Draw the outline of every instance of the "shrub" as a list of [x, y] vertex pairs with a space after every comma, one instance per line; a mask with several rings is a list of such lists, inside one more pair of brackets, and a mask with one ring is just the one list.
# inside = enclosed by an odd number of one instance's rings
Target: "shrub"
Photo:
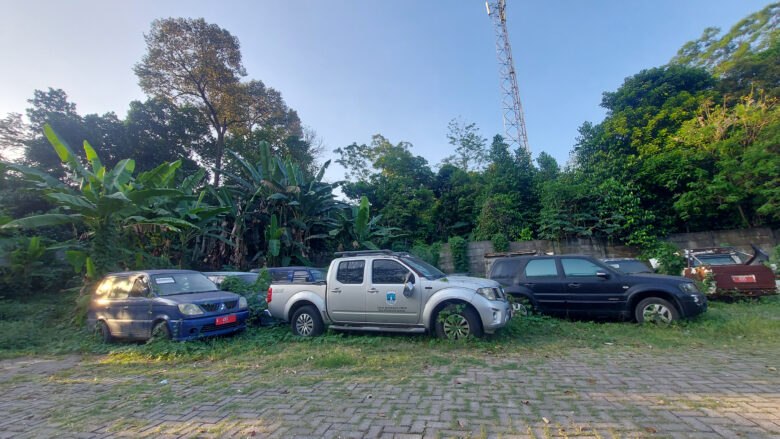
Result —
[[509, 242], [507, 238], [504, 234], [499, 232], [494, 234], [491, 239], [494, 252], [505, 252], [509, 251], [510, 247]]
[[428, 263], [438, 268], [440, 250], [441, 248], [441, 243], [437, 242], [430, 245], [428, 245], [421, 243], [417, 243], [409, 252], [418, 257]]
[[660, 265], [657, 271], [662, 274], [675, 275], [680, 276], [686, 265], [685, 260], [679, 247], [675, 244], [667, 242], [658, 242], [642, 256], [646, 259], [655, 258]]
[[469, 267], [468, 248], [467, 241], [463, 238], [459, 236], [454, 236], [448, 240], [453, 261], [455, 272], [469, 272]]
[[268, 270], [261, 270], [256, 281], [250, 284], [235, 276], [230, 276], [224, 279], [220, 285], [220, 289], [238, 294], [246, 298], [249, 312], [248, 324], [259, 324], [263, 311], [267, 309], [266, 295], [271, 282], [271, 278]]

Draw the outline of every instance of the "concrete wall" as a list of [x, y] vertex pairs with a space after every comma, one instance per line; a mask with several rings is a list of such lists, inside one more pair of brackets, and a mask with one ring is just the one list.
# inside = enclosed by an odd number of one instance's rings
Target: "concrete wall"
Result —
[[[744, 229], [673, 234], [664, 240], [676, 244], [681, 248], [695, 248], [721, 246], [731, 246], [743, 251], [752, 253], [751, 244], [755, 244], [768, 254], [780, 241], [780, 230], [774, 230], [767, 228]], [[540, 253], [569, 254], [581, 254], [590, 255], [598, 258], [615, 257], [637, 257], [640, 252], [638, 248], [617, 244], [613, 244], [597, 239], [573, 239], [562, 241], [538, 240], [532, 241], [510, 242], [510, 251], [534, 250]], [[468, 253], [470, 265], [469, 273], [480, 276], [485, 276], [484, 254], [493, 252], [491, 241], [468, 242]], [[439, 268], [448, 273], [453, 273], [454, 269], [449, 244], [444, 244], [440, 250]]]

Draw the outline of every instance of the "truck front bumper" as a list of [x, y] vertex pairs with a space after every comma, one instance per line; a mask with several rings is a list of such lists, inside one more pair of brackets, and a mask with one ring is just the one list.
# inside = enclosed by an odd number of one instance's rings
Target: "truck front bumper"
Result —
[[511, 304], [507, 301], [488, 301], [491, 305], [488, 307], [480, 307], [480, 315], [484, 332], [488, 334], [492, 334], [498, 329], [506, 325], [509, 321], [512, 315], [512, 311]]

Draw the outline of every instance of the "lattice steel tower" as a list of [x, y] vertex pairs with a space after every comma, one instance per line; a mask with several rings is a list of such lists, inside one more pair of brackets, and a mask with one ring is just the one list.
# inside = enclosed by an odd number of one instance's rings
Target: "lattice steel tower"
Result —
[[523, 148], [530, 156], [530, 153], [517, 81], [506, 24], [505, 7], [505, 0], [490, 3], [486, 2], [487, 14], [492, 18], [497, 38], [496, 47], [499, 67], [500, 83], [502, 96], [503, 118], [507, 143], [514, 143]]

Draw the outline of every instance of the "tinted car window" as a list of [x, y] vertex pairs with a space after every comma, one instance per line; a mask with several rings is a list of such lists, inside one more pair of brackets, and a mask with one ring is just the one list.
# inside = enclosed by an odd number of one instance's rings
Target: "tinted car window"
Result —
[[597, 272], [603, 272], [607, 270], [587, 260], [581, 259], [568, 259], [562, 258], [561, 261], [565, 275], [568, 277], [595, 277]]
[[123, 299], [128, 297], [132, 286], [130, 278], [126, 277], [116, 277], [113, 283], [108, 297], [112, 299]]
[[522, 261], [518, 261], [507, 260], [503, 261], [496, 261], [492, 269], [491, 277], [501, 277], [499, 278], [513, 277], [516, 273], [521, 262]]
[[525, 274], [527, 278], [552, 277], [558, 277], [555, 261], [554, 259], [536, 259], [528, 262], [525, 269]]
[[113, 285], [116, 281], [117, 277], [109, 277], [104, 279], [98, 287], [95, 292], [95, 296], [102, 297], [108, 297], [113, 287]]
[[346, 284], [359, 284], [363, 283], [364, 269], [364, 261], [345, 261], [339, 263], [336, 279], [340, 282]]
[[146, 280], [143, 276], [140, 276], [135, 279], [130, 294], [131, 297], [146, 297], [148, 294], [148, 288]]
[[287, 278], [289, 270], [271, 270], [270, 272], [272, 281], [275, 282], [282, 282], [287, 281]]
[[377, 284], [403, 284], [406, 277], [409, 272], [406, 268], [397, 262], [390, 260], [374, 260], [372, 264], [372, 283]]

